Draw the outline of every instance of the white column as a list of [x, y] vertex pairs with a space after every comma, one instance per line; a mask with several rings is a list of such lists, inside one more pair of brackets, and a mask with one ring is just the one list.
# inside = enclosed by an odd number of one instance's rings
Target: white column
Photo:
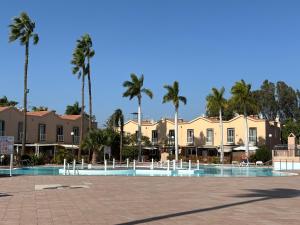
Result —
[[12, 176], [13, 162], [13, 154], [10, 154], [10, 176]]
[[180, 169], [184, 168], [183, 167], [183, 162], [181, 158], [180, 160]]
[[199, 170], [199, 160], [197, 160], [197, 170]]
[[129, 159], [128, 158], [126, 159], [127, 163], [127, 168], [129, 168]]
[[106, 172], [107, 169], [107, 160], [105, 160], [104, 163], [104, 168]]
[[173, 160], [173, 170], [176, 170], [176, 162], [177, 161]]
[[189, 170], [191, 170], [191, 160], [189, 160]]
[[66, 159], [64, 159], [64, 163], [63, 167], [64, 171], [64, 175], [66, 175]]
[[133, 160], [133, 170], [136, 170], [136, 162], [137, 161]]
[[73, 163], [73, 175], [75, 175], [75, 170], [76, 164], [76, 160], [74, 158]]
[[154, 161], [152, 157], [151, 166], [151, 170], [155, 169], [154, 168]]
[[82, 171], [84, 168], [84, 159], [82, 158], [81, 167]]
[[113, 158], [113, 168], [115, 168], [115, 158]]
[[170, 160], [167, 160], [167, 171], [171, 170], [170, 169]]

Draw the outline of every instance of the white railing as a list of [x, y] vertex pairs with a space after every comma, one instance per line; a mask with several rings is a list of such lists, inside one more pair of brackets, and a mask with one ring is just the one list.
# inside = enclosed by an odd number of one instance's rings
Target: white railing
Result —
[[192, 137], [187, 137], [187, 144], [193, 144], [194, 142], [194, 138]]
[[152, 138], [152, 144], [157, 144], [158, 142], [158, 138]]
[[73, 136], [73, 143], [75, 144], [79, 144], [80, 138], [79, 136]]
[[40, 134], [39, 137], [39, 141], [46, 141], [46, 134]]
[[57, 135], [57, 142], [64, 142], [64, 136], [62, 135]]

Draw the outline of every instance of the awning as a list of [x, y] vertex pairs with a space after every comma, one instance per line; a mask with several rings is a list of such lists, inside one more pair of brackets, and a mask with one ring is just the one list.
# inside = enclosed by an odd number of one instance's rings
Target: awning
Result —
[[[224, 153], [227, 153], [232, 152], [232, 147], [228, 147], [224, 146]], [[221, 148], [219, 148], [218, 150], [219, 154], [221, 152]]]
[[[246, 151], [246, 146], [240, 146], [232, 149], [235, 151]], [[249, 151], [255, 151], [259, 148], [258, 147], [254, 146], [249, 146], [248, 149], [249, 147]]]

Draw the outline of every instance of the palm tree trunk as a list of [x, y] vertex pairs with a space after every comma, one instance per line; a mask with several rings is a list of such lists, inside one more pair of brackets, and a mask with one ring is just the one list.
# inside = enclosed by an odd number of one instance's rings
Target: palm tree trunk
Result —
[[245, 139], [246, 155], [248, 161], [249, 151], [249, 131], [248, 127], [247, 114], [245, 110], [244, 112], [244, 118], [245, 134]]
[[142, 148], [141, 137], [142, 139], [141, 127], [142, 123], [141, 118], [141, 97], [139, 97], [138, 100], [138, 147], [139, 151], [138, 156], [138, 161], [141, 162], [142, 156]]
[[85, 109], [84, 100], [84, 91], [85, 81], [84, 68], [82, 68], [82, 80], [81, 95], [82, 99], [81, 110], [81, 123], [80, 136], [80, 140], [78, 154], [78, 160], [80, 160], [81, 156], [81, 144], [83, 139], [84, 127], [84, 113]]
[[24, 106], [23, 113], [23, 131], [22, 142], [22, 146], [21, 155], [24, 155], [25, 151], [26, 143], [27, 125], [27, 91], [28, 93], [27, 86], [28, 66], [29, 56], [29, 42], [27, 42], [25, 48], [25, 57], [24, 74], [24, 91], [23, 108]]
[[92, 164], [95, 164], [96, 162], [97, 156], [96, 152], [98, 152], [94, 149], [92, 152]]
[[178, 161], [178, 108], [176, 108], [175, 111], [175, 160]]
[[88, 81], [89, 97], [89, 130], [93, 129], [92, 128], [92, 91], [91, 82], [90, 67], [90, 59], [88, 56]]
[[224, 161], [224, 151], [223, 136], [223, 127], [222, 114], [222, 110], [220, 107], [219, 113], [220, 125], [221, 141], [220, 147], [221, 149], [221, 155], [220, 160], [223, 165]]
[[122, 161], [122, 154], [123, 140], [123, 129], [121, 126], [120, 139], [120, 165]]

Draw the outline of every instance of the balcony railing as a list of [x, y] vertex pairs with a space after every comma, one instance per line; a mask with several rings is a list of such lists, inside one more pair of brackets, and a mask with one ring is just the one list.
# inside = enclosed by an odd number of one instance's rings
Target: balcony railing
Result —
[[158, 138], [152, 138], [152, 144], [154, 145], [158, 143]]
[[73, 144], [79, 144], [80, 138], [79, 136], [73, 136]]
[[64, 142], [64, 136], [62, 135], [57, 135], [57, 142]]
[[193, 144], [194, 142], [194, 138], [192, 137], [187, 137], [187, 144]]
[[40, 134], [39, 137], [39, 141], [44, 142], [42, 141], [46, 141], [46, 134]]

